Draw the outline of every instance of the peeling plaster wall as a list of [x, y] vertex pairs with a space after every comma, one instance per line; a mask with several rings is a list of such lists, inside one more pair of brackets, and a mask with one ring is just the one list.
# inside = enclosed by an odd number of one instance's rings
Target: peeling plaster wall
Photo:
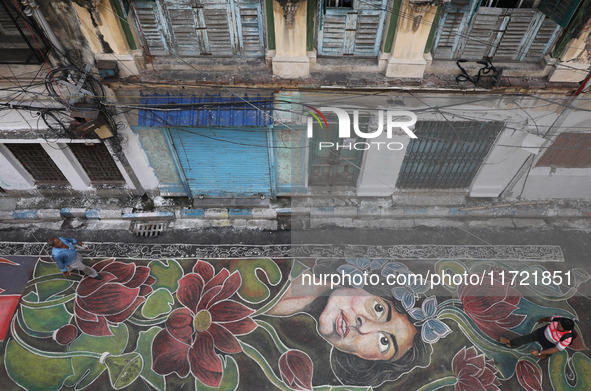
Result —
[[78, 18], [78, 15], [71, 1], [67, 0], [59, 1], [38, 1], [42, 13], [53, 30], [55, 34], [72, 58], [80, 59], [81, 62], [88, 64], [94, 63], [94, 52], [87, 39], [80, 29], [81, 24]]
[[[426, 13], [417, 12], [420, 6], [411, 6], [407, 0], [404, 0], [400, 13], [392, 54], [393, 59], [401, 60], [406, 59], [412, 59], [423, 58], [425, 47], [437, 9], [437, 6], [426, 6]], [[416, 31], [413, 31], [414, 18], [423, 15]]]
[[566, 48], [560, 58], [563, 62], [575, 60], [581, 62], [586, 62], [588, 63], [591, 59], [591, 42], [589, 38], [591, 34], [591, 17], [585, 24], [578, 38], [573, 39], [568, 43]]
[[102, 5], [93, 6], [88, 3], [81, 7], [78, 2], [74, 7], [78, 15], [81, 25], [82, 30], [87, 38], [90, 42], [92, 48], [95, 53], [107, 53], [124, 54], [129, 53], [129, 47], [127, 43], [117, 15], [115, 10], [111, 9], [111, 2], [103, 2]]
[[285, 14], [281, 5], [274, 1], [273, 6], [275, 24], [276, 56], [306, 56], [306, 43], [307, 1], [301, 1], [295, 14], [293, 30], [288, 28]]

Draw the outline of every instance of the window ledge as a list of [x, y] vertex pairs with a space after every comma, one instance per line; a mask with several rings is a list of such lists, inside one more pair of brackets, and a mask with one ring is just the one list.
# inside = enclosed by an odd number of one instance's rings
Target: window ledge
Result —
[[[503, 68], [503, 76], [510, 77], [544, 78], [548, 76], [550, 72], [554, 67], [548, 64], [544, 60], [540, 63], [525, 63], [504, 61], [500, 60], [496, 61], [493, 58], [492, 63], [496, 68]], [[457, 75], [461, 72], [457, 65], [455, 60], [448, 60], [434, 59], [425, 72], [427, 74], [448, 74]], [[476, 74], [481, 67], [476, 61], [469, 61], [461, 65], [471, 74]]]

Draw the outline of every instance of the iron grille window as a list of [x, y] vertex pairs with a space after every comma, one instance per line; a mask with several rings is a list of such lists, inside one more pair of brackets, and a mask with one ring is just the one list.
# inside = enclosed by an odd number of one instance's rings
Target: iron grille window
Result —
[[125, 180], [104, 144], [94, 144], [90, 145], [80, 144], [70, 144], [70, 148], [86, 172], [93, 184], [124, 184]]
[[68, 181], [60, 170], [50, 157], [41, 146], [40, 144], [5, 144], [6, 146], [32, 177], [33, 177], [37, 184], [42, 184], [63, 185], [68, 184]]
[[351, 0], [326, 0], [326, 4], [325, 2], [327, 8], [352, 8], [353, 6], [353, 1]]
[[480, 5], [482, 7], [507, 8], [533, 8], [536, 1], [534, 0], [481, 0]]
[[461, 189], [469, 186], [499, 133], [503, 128], [504, 124], [500, 122], [473, 122], [423, 121], [416, 124], [415, 133], [418, 138], [410, 140], [396, 186], [400, 189]]
[[536, 167], [546, 167], [581, 168], [591, 167], [591, 134], [561, 133], [556, 139], [550, 148], [547, 149], [536, 165]]
[[8, 0], [0, 0], [0, 63], [5, 64], [15, 63], [16, 64], [39, 64], [43, 62], [42, 55], [46, 50], [44, 43], [40, 37], [36, 32], [34, 22], [25, 16], [20, 8], [16, 9], [14, 5], [21, 2], [12, 2]]

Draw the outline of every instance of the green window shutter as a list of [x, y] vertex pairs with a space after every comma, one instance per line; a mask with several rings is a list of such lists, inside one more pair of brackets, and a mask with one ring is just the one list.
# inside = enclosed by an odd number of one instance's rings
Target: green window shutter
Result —
[[541, 0], [540, 4], [538, 8], [541, 11], [547, 16], [553, 20], [562, 27], [565, 28], [569, 22], [582, 0]]

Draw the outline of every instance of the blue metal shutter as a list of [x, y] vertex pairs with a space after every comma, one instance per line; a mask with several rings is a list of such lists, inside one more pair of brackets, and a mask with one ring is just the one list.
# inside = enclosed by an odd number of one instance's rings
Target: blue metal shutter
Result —
[[202, 194], [211, 197], [241, 197], [259, 195], [271, 196], [271, 181], [267, 140], [267, 128], [236, 129], [194, 128], [181, 129], [171, 128], [170, 132], [172, 141], [189, 187], [194, 198]]
[[142, 96], [141, 102], [143, 106], [138, 115], [138, 126], [159, 127], [165, 129], [172, 147], [173, 158], [177, 161], [179, 173], [193, 196], [205, 195], [211, 197], [245, 197], [262, 194], [269, 197], [273, 194], [270, 167], [269, 129], [273, 122], [273, 96], [238, 96], [226, 97], [219, 95], [192, 96], [188, 95], [172, 95], [167, 93]]

